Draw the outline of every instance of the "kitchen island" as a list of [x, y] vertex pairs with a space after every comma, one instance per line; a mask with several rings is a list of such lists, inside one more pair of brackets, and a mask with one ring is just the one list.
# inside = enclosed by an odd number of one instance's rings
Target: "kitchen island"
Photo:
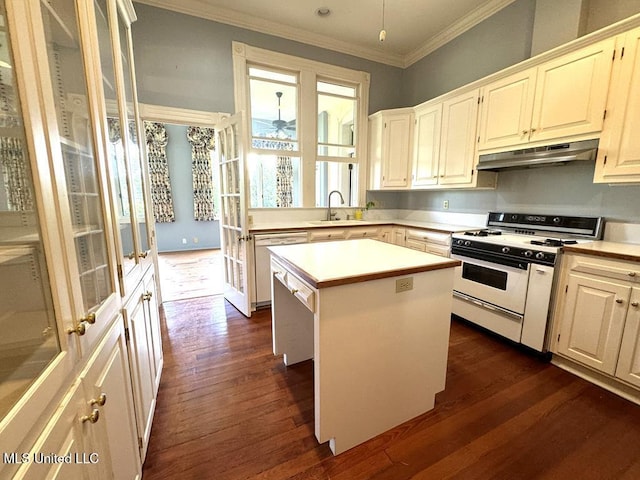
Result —
[[314, 359], [314, 392], [315, 436], [320, 443], [328, 441], [333, 454], [338, 454], [433, 408], [436, 394], [444, 389], [445, 382], [453, 283], [453, 269], [460, 261], [367, 239], [271, 247], [272, 321], [274, 355], [282, 354], [286, 365]]

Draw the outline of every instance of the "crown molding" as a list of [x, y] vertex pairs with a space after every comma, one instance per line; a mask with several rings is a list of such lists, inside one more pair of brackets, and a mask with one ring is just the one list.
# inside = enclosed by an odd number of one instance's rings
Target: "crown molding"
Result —
[[391, 52], [381, 52], [375, 49], [356, 45], [324, 35], [314, 33], [224, 8], [207, 6], [199, 0], [183, 0], [179, 2], [172, 0], [135, 0], [136, 2], [230, 25], [295, 41], [385, 64], [396, 67], [405, 68], [410, 66], [515, 1], [516, 0], [489, 0], [466, 16], [460, 19], [445, 30], [433, 36], [423, 45], [405, 55]]
[[172, 0], [135, 0], [136, 2], [226, 24], [279, 37], [346, 54], [397, 67], [404, 67], [404, 55], [387, 52], [382, 52], [343, 41], [297, 28], [230, 10], [217, 7], [205, 7], [199, 0], [183, 0], [179, 2]]
[[410, 66], [426, 56], [467, 31], [499, 11], [515, 1], [516, 0], [489, 0], [466, 16], [463, 17], [443, 31], [430, 38], [425, 44], [409, 53], [404, 58], [403, 69]]

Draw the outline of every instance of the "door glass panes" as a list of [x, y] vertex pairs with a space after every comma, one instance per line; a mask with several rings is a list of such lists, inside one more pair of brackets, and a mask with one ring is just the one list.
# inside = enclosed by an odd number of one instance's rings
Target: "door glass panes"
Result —
[[301, 189], [301, 180], [300, 157], [291, 157], [287, 155], [267, 155], [249, 154], [247, 160], [247, 165], [249, 173], [249, 190], [250, 208], [301, 207], [300, 193]]
[[343, 196], [345, 202], [345, 206], [356, 206], [358, 203], [358, 163], [353, 163], [321, 161], [316, 162], [316, 207], [327, 207], [328, 193], [334, 190], [340, 191]]
[[107, 116], [106, 122], [108, 129], [107, 151], [115, 206], [122, 251], [121, 261], [124, 275], [136, 265], [135, 258], [130, 255], [134, 252], [134, 244], [132, 227], [130, 215], [129, 187], [127, 178], [123, 138], [120, 126], [120, 115], [118, 107], [112, 48], [108, 19], [107, 0], [95, 0], [94, 4], [99, 45], [103, 84]]
[[318, 157], [332, 157], [353, 158], [355, 154], [355, 114], [357, 110], [356, 88], [324, 82], [317, 82], [318, 98]]
[[297, 133], [298, 101], [297, 77], [295, 75], [250, 67], [249, 72], [252, 148], [266, 150], [283, 150], [298, 151]]
[[131, 73], [132, 63], [129, 55], [130, 51], [128, 30], [124, 21], [119, 14], [118, 28], [120, 39], [121, 56], [123, 67], [123, 76], [127, 114], [128, 130], [127, 134], [128, 142], [129, 162], [131, 177], [131, 187], [133, 196], [134, 208], [132, 215], [132, 221], [137, 225], [140, 245], [139, 252], [146, 252], [149, 248], [149, 241], [146, 220], [143, 177], [143, 172], [141, 164], [142, 159], [138, 135], [139, 130], [134, 107], [133, 85]]
[[106, 239], [103, 220], [102, 197], [98, 182], [99, 177], [94, 154], [82, 54], [76, 17], [74, 0], [48, 0], [41, 3], [51, 79], [58, 123], [59, 135], [67, 187], [68, 197], [85, 312], [94, 311], [111, 293], [111, 284], [106, 251]]
[[49, 363], [60, 352], [50, 286], [40, 230], [38, 210], [35, 200], [33, 179], [15, 78], [15, 73], [11, 50], [11, 41], [5, 19], [5, 1], [0, 0], [0, 421]]

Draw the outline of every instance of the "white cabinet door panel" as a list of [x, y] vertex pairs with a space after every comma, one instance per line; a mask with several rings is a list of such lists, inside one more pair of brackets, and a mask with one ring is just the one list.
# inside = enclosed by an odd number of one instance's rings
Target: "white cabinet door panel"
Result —
[[543, 64], [538, 70], [530, 141], [537, 141], [598, 132], [602, 129], [615, 43], [615, 39], [612, 38]]
[[482, 93], [482, 111], [481, 116], [479, 150], [484, 150], [512, 145], [517, 145], [528, 141], [529, 137], [535, 87], [536, 74], [537, 70], [533, 68], [502, 79], [484, 87]]
[[624, 325], [624, 321], [631, 288], [626, 285], [589, 276], [572, 273], [568, 277], [568, 286], [565, 302], [565, 308], [561, 323], [558, 351], [568, 357], [606, 373], [612, 375], [615, 371]]
[[633, 287], [626, 319], [624, 332], [616, 372], [617, 377], [640, 388], [640, 287]]
[[607, 107], [607, 116], [601, 138], [594, 178], [594, 182], [640, 182], [640, 143], [637, 138], [640, 130], [640, 28], [628, 33], [624, 39], [624, 54], [619, 54], [614, 64], [609, 101]]

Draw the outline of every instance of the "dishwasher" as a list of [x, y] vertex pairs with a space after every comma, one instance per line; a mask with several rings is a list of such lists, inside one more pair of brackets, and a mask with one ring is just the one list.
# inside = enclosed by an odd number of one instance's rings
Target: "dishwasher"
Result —
[[270, 256], [270, 253], [267, 248], [271, 246], [293, 245], [294, 244], [307, 243], [307, 231], [302, 232], [272, 233], [254, 234], [255, 283], [256, 301], [254, 307], [259, 308], [269, 306], [271, 302]]

